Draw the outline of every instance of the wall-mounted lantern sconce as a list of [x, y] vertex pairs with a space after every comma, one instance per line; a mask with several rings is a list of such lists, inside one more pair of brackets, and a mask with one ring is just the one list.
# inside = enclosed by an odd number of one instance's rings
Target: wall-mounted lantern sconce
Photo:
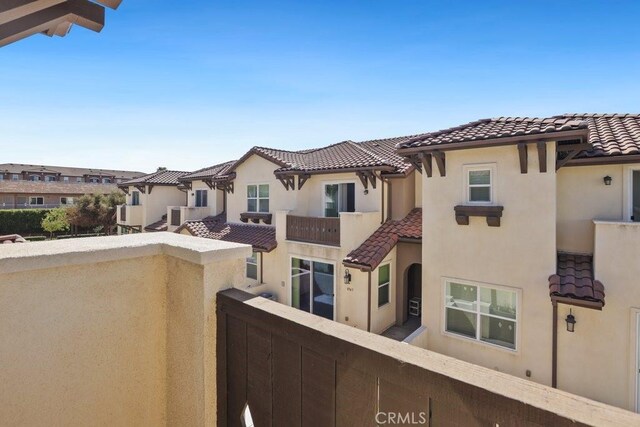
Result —
[[572, 314], [571, 309], [570, 310], [570, 314], [568, 314], [566, 318], [567, 330], [569, 332], [574, 332], [576, 322], [575, 318]]
[[603, 178], [604, 184], [608, 186], [612, 184], [612, 177], [608, 175]]
[[345, 272], [343, 277], [344, 281], [344, 285], [345, 283], [347, 285], [351, 283], [351, 275], [348, 269], [345, 269]]
[[368, 195], [369, 192], [368, 189], [365, 188], [364, 191], [364, 195]]

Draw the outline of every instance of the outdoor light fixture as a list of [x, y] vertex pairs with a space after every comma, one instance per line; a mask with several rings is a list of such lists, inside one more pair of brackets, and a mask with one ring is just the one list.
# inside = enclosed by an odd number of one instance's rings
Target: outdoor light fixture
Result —
[[369, 193], [368, 189], [365, 188], [364, 190], [364, 194], [367, 195]]
[[577, 323], [574, 316], [573, 316], [570, 308], [570, 312], [567, 316], [565, 320], [566, 320], [567, 327], [567, 331], [573, 333], [575, 328], [575, 324]]
[[347, 285], [351, 283], [351, 275], [348, 269], [345, 269], [345, 272], [343, 277], [344, 281], [344, 284], [348, 284]]
[[608, 175], [603, 178], [604, 184], [608, 186], [612, 184], [612, 177]]

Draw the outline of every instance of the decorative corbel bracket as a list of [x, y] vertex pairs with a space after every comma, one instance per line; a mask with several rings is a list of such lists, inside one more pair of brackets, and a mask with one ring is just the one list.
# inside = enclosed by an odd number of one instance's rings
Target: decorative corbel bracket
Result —
[[140, 191], [141, 193], [146, 194], [146, 187], [143, 185], [135, 185], [134, 187]]
[[300, 190], [306, 182], [311, 176], [310, 174], [300, 174], [302, 175], [298, 175], [298, 190]]

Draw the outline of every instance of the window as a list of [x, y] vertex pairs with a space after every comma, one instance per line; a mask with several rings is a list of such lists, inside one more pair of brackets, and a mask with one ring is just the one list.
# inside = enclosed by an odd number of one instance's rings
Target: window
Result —
[[60, 200], [60, 204], [63, 205], [70, 205], [74, 203], [74, 201], [73, 197], [61, 197]]
[[109, 178], [103, 178], [102, 181], [103, 184], [109, 184], [111, 183], [111, 179]]
[[3, 181], [4, 179], [4, 175], [2, 174], [0, 174], [0, 181]]
[[69, 178], [70, 177], [66, 176], [64, 177], [63, 178], [63, 182], [67, 183], [69, 182]]
[[76, 180], [76, 182], [83, 182], [83, 178], [81, 177], [77, 177]]
[[640, 221], [640, 170], [632, 170], [632, 182], [631, 186], [632, 198], [632, 203], [631, 214], [630, 219], [635, 222]]
[[31, 175], [30, 177], [29, 175], [29, 180], [32, 181], [40, 181], [41, 179], [41, 177], [37, 175]]
[[329, 184], [325, 185], [324, 208], [324, 213], [325, 217], [338, 217], [340, 212], [355, 212], [355, 183], [343, 183], [341, 184]]
[[90, 177], [90, 182], [93, 183], [100, 183], [100, 179], [95, 177], [91, 178]]
[[495, 165], [478, 165], [476, 166], [464, 166], [465, 184], [465, 199], [467, 203], [474, 204], [491, 204], [495, 202], [494, 186], [495, 174]]
[[139, 191], [132, 191], [131, 198], [131, 205], [136, 206], [140, 205], [140, 195]]
[[247, 212], [258, 212], [269, 213], [269, 184], [261, 184], [259, 185], [247, 185]]
[[386, 264], [378, 267], [378, 307], [381, 307], [389, 302], [390, 273], [390, 264]]
[[55, 176], [45, 176], [45, 182], [55, 182], [56, 180]]
[[195, 206], [198, 207], [207, 207], [208, 203], [208, 191], [206, 190], [196, 190], [195, 193]]
[[12, 176], [12, 180], [14, 181], [18, 181], [19, 179], [19, 175], [17, 174], [13, 174]]
[[291, 258], [291, 306], [295, 308], [321, 316], [334, 321], [335, 295], [335, 282], [334, 265], [329, 263], [296, 258]]
[[44, 203], [43, 197], [39, 196], [34, 196], [36, 197], [30, 197], [29, 205], [43, 205]]
[[447, 281], [445, 285], [445, 331], [468, 338], [511, 349], [516, 349], [517, 303], [518, 296], [516, 291], [452, 281]]
[[246, 276], [247, 278], [257, 280], [258, 278], [258, 267], [257, 252], [252, 252], [252, 256], [247, 258], [246, 259]]

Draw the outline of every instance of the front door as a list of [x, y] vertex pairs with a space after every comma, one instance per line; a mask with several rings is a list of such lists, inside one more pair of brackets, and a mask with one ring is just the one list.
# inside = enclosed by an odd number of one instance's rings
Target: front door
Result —
[[298, 258], [292, 258], [291, 267], [291, 305], [295, 308], [324, 317], [334, 321], [334, 307], [335, 303], [334, 296], [335, 282], [334, 265], [332, 264]]

